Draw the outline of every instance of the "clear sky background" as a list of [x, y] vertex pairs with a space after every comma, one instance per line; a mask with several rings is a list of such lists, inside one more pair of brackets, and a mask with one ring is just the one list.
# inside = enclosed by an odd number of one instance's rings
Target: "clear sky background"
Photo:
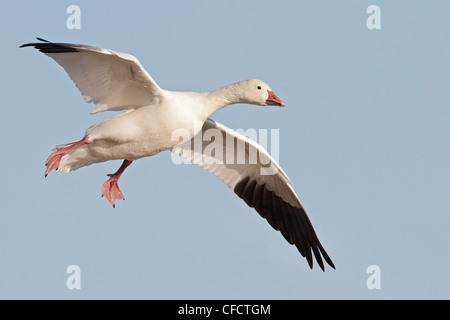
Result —
[[[0, 105], [1, 168], [0, 245], [0, 298], [112, 299], [398, 299], [449, 298], [450, 192], [450, 88], [450, 1], [194, 1], [3, 1], [0, 12], [2, 65]], [[21, 44], [34, 41], [37, 36], [53, 41], [93, 45], [135, 55], [160, 86], [168, 90], [207, 91], [244, 79], [259, 78], [266, 81], [286, 104], [286, 108], [235, 105], [221, 110], [211, 117], [232, 128], [280, 129], [279, 160], [306, 209], [320, 239], [338, 269], [310, 270], [305, 259], [260, 217], [213, 175], [192, 165], [173, 165], [169, 152], [134, 162], [119, 181], [127, 201], [118, 201], [115, 210], [100, 196], [101, 186], [120, 165], [120, 161], [96, 164], [68, 174], [53, 172], [44, 180], [45, 161], [55, 145], [81, 139], [88, 127], [114, 113], [90, 115], [94, 105], [87, 105], [65, 71], [49, 58], [31, 48], [18, 49]], [[81, 30], [68, 30], [66, 8], [73, 3], [81, 8]], [[381, 30], [368, 30], [366, 8], [374, 3], [381, 8]], [[81, 290], [69, 290], [66, 285], [68, 265], [78, 265], [81, 270]], [[369, 265], [378, 265], [381, 271], [381, 289], [369, 290], [366, 285]]]

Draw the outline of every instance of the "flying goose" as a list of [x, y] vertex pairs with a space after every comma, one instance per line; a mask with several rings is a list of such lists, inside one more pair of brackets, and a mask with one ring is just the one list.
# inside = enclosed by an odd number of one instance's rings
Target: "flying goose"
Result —
[[[287, 176], [265, 149], [254, 141], [209, 118], [215, 111], [232, 104], [247, 104], [284, 107], [285, 103], [279, 99], [265, 82], [255, 79], [241, 81], [210, 92], [178, 92], [162, 89], [145, 70], [137, 59], [132, 55], [92, 46], [63, 43], [53, 43], [37, 37], [40, 42], [24, 44], [20, 47], [34, 47], [53, 59], [64, 68], [79, 90], [87, 103], [93, 102], [96, 106], [92, 113], [107, 111], [124, 111], [87, 129], [83, 138], [78, 141], [58, 146], [46, 161], [45, 178], [53, 169], [63, 172], [69, 172], [90, 164], [112, 160], [123, 160], [121, 167], [103, 184], [102, 194], [114, 207], [116, 200], [125, 199], [117, 184], [123, 172], [133, 161], [168, 150], [212, 173], [226, 184], [251, 207], [255, 209], [274, 229], [279, 231], [289, 243], [295, 245], [312, 269], [314, 256], [320, 268], [324, 270], [323, 258], [334, 269], [334, 264], [322, 246], [306, 213]], [[203, 139], [205, 135], [214, 136], [214, 153], [210, 149], [212, 139]], [[244, 155], [244, 162], [238, 159], [239, 152]], [[184, 132], [177, 136], [174, 132]], [[226, 143], [218, 144], [219, 140]]]

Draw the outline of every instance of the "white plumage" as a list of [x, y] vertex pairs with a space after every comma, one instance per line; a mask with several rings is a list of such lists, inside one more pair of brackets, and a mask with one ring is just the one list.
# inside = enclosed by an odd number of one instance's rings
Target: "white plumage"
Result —
[[[102, 193], [114, 207], [115, 200], [124, 199], [117, 183], [124, 170], [135, 160], [169, 150], [207, 170], [224, 182], [240, 197], [263, 217], [306, 257], [311, 269], [313, 265], [312, 252], [320, 267], [324, 270], [323, 258], [334, 268], [333, 263], [321, 245], [310, 221], [287, 176], [273, 158], [256, 142], [208, 118], [219, 109], [235, 103], [244, 103], [265, 106], [285, 106], [264, 81], [254, 79], [246, 80], [209, 92], [175, 92], [160, 88], [134, 56], [106, 49], [76, 44], [53, 43], [37, 38], [43, 42], [25, 44], [20, 47], [32, 46], [55, 60], [65, 69], [80, 91], [85, 101], [96, 105], [93, 113], [105, 111], [124, 111], [89, 128], [83, 138], [79, 141], [58, 146], [47, 160], [45, 176], [54, 169], [66, 173], [90, 164], [109, 160], [124, 159], [122, 165], [103, 186]], [[223, 137], [222, 141], [236, 141], [232, 144], [222, 144], [215, 156], [207, 152], [209, 142], [201, 138], [200, 148], [194, 149], [196, 138], [205, 134], [209, 130], [215, 130], [215, 134]], [[181, 130], [190, 138], [180, 142], [173, 133]], [[244, 163], [237, 161], [236, 154], [242, 150], [248, 159]], [[257, 161], [250, 162], [249, 155], [258, 154]]]

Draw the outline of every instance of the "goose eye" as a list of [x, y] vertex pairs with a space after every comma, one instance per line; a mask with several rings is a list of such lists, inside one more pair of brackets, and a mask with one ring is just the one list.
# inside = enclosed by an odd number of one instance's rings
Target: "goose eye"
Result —
[[262, 89], [261, 86], [257, 86], [257, 89], [260, 90]]

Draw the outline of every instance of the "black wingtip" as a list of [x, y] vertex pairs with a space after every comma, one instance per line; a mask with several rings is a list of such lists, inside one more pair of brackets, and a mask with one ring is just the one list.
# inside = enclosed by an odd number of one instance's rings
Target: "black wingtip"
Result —
[[313, 260], [312, 255], [310, 249], [311, 248], [309, 248], [306, 253], [305, 256], [307, 260], [309, 266], [312, 271], [313, 268]]
[[35, 38], [39, 41], [41, 41], [49, 43], [51, 42], [49, 41], [39, 37], [37, 37]]
[[[20, 48], [31, 46], [35, 46], [37, 44], [35, 43], [26, 43], [28, 44], [24, 44], [19, 47]], [[40, 41], [48, 43], [52, 43], [51, 42], [42, 38], [38, 37], [35, 38], [39, 41]]]
[[27, 43], [20, 46], [19, 48], [27, 47], [31, 46], [43, 53], [62, 53], [75, 52], [79, 52], [79, 50], [78, 50], [73, 47], [74, 45], [62, 43], [53, 43], [49, 41], [42, 38], [37, 37], [36, 39], [42, 42], [34, 43]]
[[336, 268], [333, 262], [326, 252], [322, 245], [321, 245], [319, 241], [318, 246], [318, 247], [323, 257], [330, 267], [331, 267], [336, 270]]
[[258, 184], [256, 180], [248, 176], [241, 179], [234, 187], [234, 191], [240, 198], [244, 200], [249, 207], [254, 207], [257, 212], [264, 218], [265, 218], [274, 229], [280, 231], [283, 236], [290, 244], [294, 244], [302, 256], [305, 257], [310, 268], [313, 269], [315, 259], [320, 269], [325, 273], [325, 262], [334, 269], [336, 269], [332, 261], [322, 246], [306, 213], [303, 207], [294, 207], [265, 187], [265, 185]]

